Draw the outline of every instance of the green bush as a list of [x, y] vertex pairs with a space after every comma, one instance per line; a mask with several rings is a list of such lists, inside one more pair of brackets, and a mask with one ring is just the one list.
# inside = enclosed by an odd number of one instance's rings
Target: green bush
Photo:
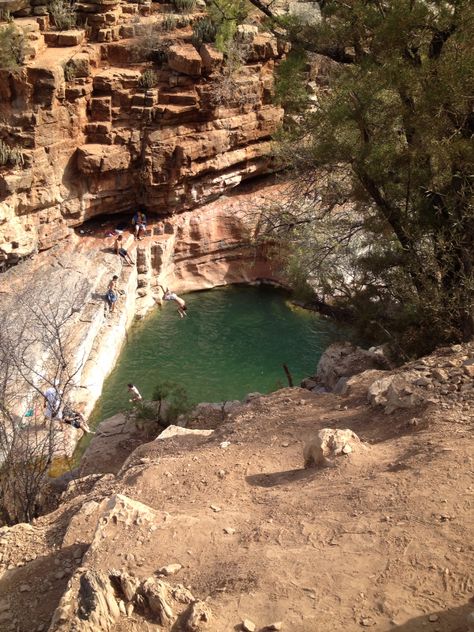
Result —
[[143, 90], [147, 90], [152, 88], [157, 85], [157, 75], [152, 69], [148, 69], [143, 72], [138, 81], [138, 87]]
[[192, 42], [195, 47], [198, 48], [204, 43], [214, 43], [217, 35], [217, 27], [215, 23], [209, 18], [204, 18], [194, 23], [193, 27]]
[[55, 28], [60, 31], [67, 30], [75, 27], [77, 22], [77, 15], [73, 3], [66, 0], [51, 0], [48, 7], [49, 13], [54, 23]]
[[23, 63], [25, 55], [25, 38], [23, 32], [16, 28], [16, 27], [13, 23], [9, 23], [6, 27], [0, 29], [0, 69], [7, 70], [14, 70]]
[[0, 140], [0, 166], [7, 166], [7, 165], [16, 167], [23, 166], [24, 162], [23, 154], [21, 150], [15, 147], [12, 147], [5, 143], [4, 141]]
[[72, 81], [76, 78], [77, 74], [77, 71], [75, 65], [70, 63], [67, 63], [63, 65], [64, 76], [67, 83], [68, 82]]
[[177, 27], [177, 18], [174, 16], [169, 14], [165, 16], [161, 26], [163, 31], [167, 32], [175, 30]]
[[176, 9], [179, 13], [191, 13], [194, 9], [196, 4], [196, 0], [173, 0], [173, 4]]
[[172, 382], [164, 381], [158, 383], [156, 386], [152, 396], [153, 400], [158, 401], [158, 416], [161, 422], [161, 412], [162, 404], [166, 402], [165, 414], [167, 423], [170, 424], [177, 420], [180, 415], [189, 411], [191, 407], [187, 394], [184, 388], [181, 386]]

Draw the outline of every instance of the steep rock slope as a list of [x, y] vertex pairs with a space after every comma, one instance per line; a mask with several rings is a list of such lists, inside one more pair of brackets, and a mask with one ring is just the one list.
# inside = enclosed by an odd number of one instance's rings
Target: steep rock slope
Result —
[[[235, 77], [232, 91], [224, 100], [215, 97], [221, 81], [222, 55], [211, 45], [204, 44], [198, 52], [190, 43], [193, 21], [203, 15], [199, 13], [184, 17], [170, 13], [171, 5], [118, 2], [79, 3], [78, 8], [87, 24], [87, 40], [85, 29], [57, 33], [51, 31], [46, 17], [18, 17], [14, 23], [26, 33], [30, 46], [30, 61], [17, 72], [0, 71], [1, 130], [0, 140], [22, 152], [23, 166], [0, 166], [0, 262], [14, 263], [31, 252], [48, 248], [69, 233], [69, 229], [94, 216], [129, 211], [144, 203], [152, 213], [169, 214], [196, 207], [248, 179], [271, 171], [270, 140], [282, 118], [282, 109], [272, 104], [274, 62], [285, 52], [270, 35], [249, 33], [247, 61]], [[175, 20], [176, 27], [169, 32], [161, 26], [165, 20]], [[160, 50], [156, 62], [146, 61], [154, 49]]]

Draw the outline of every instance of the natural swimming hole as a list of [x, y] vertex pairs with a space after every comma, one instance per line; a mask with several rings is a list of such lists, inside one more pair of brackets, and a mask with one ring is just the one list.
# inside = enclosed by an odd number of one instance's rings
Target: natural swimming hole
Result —
[[119, 412], [131, 408], [126, 384], [131, 381], [138, 387], [144, 399], [149, 399], [158, 382], [166, 380], [181, 385], [185, 390], [191, 403], [212, 402], [244, 398], [247, 393], [256, 391], [266, 393], [288, 385], [282, 365], [287, 363], [296, 385], [304, 378], [314, 374], [321, 354], [331, 342], [348, 338], [348, 331], [315, 313], [292, 305], [288, 294], [281, 290], [267, 286], [229, 286], [221, 288], [186, 294], [188, 314], [183, 320], [178, 315], [174, 303], [164, 305], [133, 325], [115, 367], [104, 383], [103, 391], [90, 418], [93, 425]]

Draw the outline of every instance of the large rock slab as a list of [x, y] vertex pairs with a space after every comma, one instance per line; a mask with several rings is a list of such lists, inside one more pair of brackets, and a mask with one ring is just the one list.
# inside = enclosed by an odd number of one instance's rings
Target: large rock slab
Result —
[[167, 439], [172, 437], [181, 436], [196, 436], [207, 437], [213, 434], [214, 430], [201, 429], [189, 429], [174, 425], [169, 425], [155, 440], [160, 440]]
[[127, 170], [130, 165], [131, 157], [127, 148], [122, 146], [113, 146], [97, 144], [87, 144], [78, 148], [77, 153], [77, 165], [80, 172], [86, 175], [98, 174], [113, 171]]
[[194, 76], [198, 76], [201, 74], [202, 66], [202, 60], [200, 55], [191, 44], [177, 44], [169, 48], [168, 55], [168, 63], [171, 69], [183, 74]]

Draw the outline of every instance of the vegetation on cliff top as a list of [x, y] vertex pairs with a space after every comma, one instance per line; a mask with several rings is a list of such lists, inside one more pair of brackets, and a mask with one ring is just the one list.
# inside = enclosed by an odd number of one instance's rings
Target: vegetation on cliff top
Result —
[[0, 70], [15, 70], [23, 63], [25, 55], [25, 38], [22, 31], [17, 28], [11, 21], [5, 26], [0, 27]]
[[[444, 341], [465, 340], [474, 336], [474, 214], [473, 201], [474, 179], [474, 47], [474, 5], [467, 0], [387, 0], [375, 3], [354, 0], [346, 4], [330, 0], [321, 3], [322, 20], [306, 25], [272, 16], [269, 3], [251, 2], [271, 17], [270, 28], [284, 28], [295, 49], [303, 53], [316, 52], [329, 59], [333, 67], [330, 92], [321, 91], [316, 106], [291, 118], [292, 124], [282, 133], [279, 154], [283, 164], [291, 166], [297, 183], [291, 203], [271, 209], [269, 216], [270, 232], [293, 246], [289, 264], [294, 275], [310, 280], [321, 296], [339, 296], [339, 301], [354, 308], [365, 331], [379, 329], [384, 336], [388, 330], [404, 350], [421, 353]], [[291, 91], [288, 72], [284, 92]]]

